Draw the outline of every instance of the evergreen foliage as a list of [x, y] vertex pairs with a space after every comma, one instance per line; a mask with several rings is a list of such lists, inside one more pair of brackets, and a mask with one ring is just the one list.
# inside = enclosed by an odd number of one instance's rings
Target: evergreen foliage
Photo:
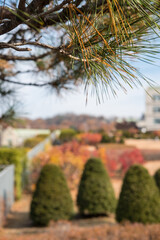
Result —
[[112, 137], [108, 136], [105, 132], [103, 135], [102, 133], [102, 138], [101, 142], [104, 143], [115, 143], [116, 141], [115, 136]]
[[83, 174], [80, 182], [78, 195], [77, 198], [77, 204], [79, 208], [80, 213], [84, 215], [101, 215], [114, 212], [116, 204], [116, 201], [113, 189], [108, 175], [100, 159], [92, 158], [90, 159], [89, 159], [85, 166]]
[[73, 205], [71, 196], [67, 185], [66, 180], [62, 172], [58, 166], [51, 164], [49, 164], [44, 166], [40, 174], [40, 176], [36, 186], [36, 189], [33, 195], [33, 197], [31, 205], [31, 210], [30, 214], [31, 218], [36, 225], [44, 226], [48, 225], [49, 221], [52, 220], [56, 221], [58, 220], [65, 219], [69, 219], [71, 216], [73, 212]]
[[60, 133], [59, 139], [60, 139], [62, 143], [67, 142], [73, 140], [73, 139], [75, 136], [77, 132], [73, 129], [71, 128], [67, 129], [62, 129], [61, 131], [61, 135]]
[[[160, 12], [159, 1], [143, 0], [125, 0], [119, 1], [115, 0], [111, 1], [93, 0], [59, 0], [55, 1], [47, 0], [14, 0], [10, 1], [2, 1], [0, 8], [1, 12], [0, 37], [6, 34], [6, 38], [0, 41], [1, 50], [0, 61], [0, 121], [4, 123], [11, 122], [16, 119], [17, 106], [15, 106], [15, 94], [13, 94], [14, 98], [10, 99], [11, 94], [19, 90], [18, 85], [25, 86], [45, 87], [53, 89], [59, 94], [61, 90], [78, 89], [78, 85], [85, 83], [86, 94], [91, 83], [96, 94], [98, 102], [103, 99], [106, 94], [108, 98], [111, 93], [116, 97], [118, 88], [126, 92], [126, 85], [130, 87], [139, 84], [141, 87], [145, 81], [154, 87], [153, 83], [148, 77], [143, 75], [133, 63], [134, 58], [138, 63], [145, 62], [149, 63], [153, 62], [159, 52], [159, 44], [156, 43], [159, 37]], [[26, 75], [35, 73], [36, 79], [27, 80]], [[20, 67], [27, 61], [24, 68]], [[6, 105], [6, 96], [9, 102]], [[18, 54], [22, 51], [22, 55]]]
[[41, 142], [45, 140], [49, 135], [47, 134], [40, 134], [31, 138], [28, 138], [24, 141], [23, 146], [27, 148], [32, 148], [39, 144]]
[[118, 222], [120, 222], [124, 220], [128, 220], [132, 222], [151, 223], [155, 223], [160, 222], [160, 199], [159, 192], [154, 180], [149, 174], [148, 172], [143, 166], [139, 165], [134, 165], [130, 167], [125, 176], [120, 196], [116, 212], [116, 218]]
[[154, 178], [159, 189], [160, 191], [160, 169], [158, 170], [157, 170], [154, 176]]
[[8, 148], [2, 147], [4, 148], [0, 148], [0, 165], [7, 165], [14, 164], [15, 168], [14, 174], [15, 176], [15, 197], [17, 200], [21, 198], [23, 188], [24, 188], [27, 183], [28, 179], [27, 178], [27, 171], [26, 173], [27, 167], [27, 158], [25, 149]]

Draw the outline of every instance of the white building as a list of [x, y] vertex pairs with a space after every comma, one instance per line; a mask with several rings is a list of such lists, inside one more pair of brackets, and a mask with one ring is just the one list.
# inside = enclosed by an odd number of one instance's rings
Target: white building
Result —
[[9, 126], [2, 130], [1, 128], [0, 134], [1, 142], [1, 146], [11, 146], [15, 147], [17, 146], [21, 146], [26, 139], [31, 138], [37, 135], [42, 134], [50, 134], [50, 130], [46, 129], [28, 129], [14, 128], [10, 126]]
[[151, 131], [160, 130], [160, 87], [158, 87], [154, 89], [152, 88], [148, 88], [146, 93], [145, 106], [145, 116], [144, 120], [138, 122], [138, 127], [142, 128], [146, 128], [147, 131]]
[[156, 130], [160, 130], [160, 87], [158, 88], [156, 88], [156, 90], [152, 88], [150, 88], [147, 90], [148, 94], [146, 94], [146, 111], [145, 116], [146, 126], [147, 130], [151, 131]]

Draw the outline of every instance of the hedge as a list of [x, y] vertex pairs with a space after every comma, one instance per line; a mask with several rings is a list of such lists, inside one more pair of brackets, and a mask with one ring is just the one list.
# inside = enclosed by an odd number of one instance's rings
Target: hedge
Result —
[[41, 142], [45, 140], [49, 135], [45, 134], [40, 134], [36, 136], [35, 137], [29, 138], [25, 140], [23, 146], [27, 148], [32, 148], [39, 144]]
[[77, 133], [74, 129], [70, 128], [68, 129], [62, 129], [60, 134], [59, 138], [62, 143], [67, 142], [73, 140], [73, 139]]
[[26, 171], [26, 166], [27, 162], [26, 151], [23, 149], [5, 148], [0, 148], [0, 164], [3, 165], [7, 165], [14, 164], [15, 168], [15, 195], [16, 199], [20, 199], [22, 192], [23, 187], [27, 180]]

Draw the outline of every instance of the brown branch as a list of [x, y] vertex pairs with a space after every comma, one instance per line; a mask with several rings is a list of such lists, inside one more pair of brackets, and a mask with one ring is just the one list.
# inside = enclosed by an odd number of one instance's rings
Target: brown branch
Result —
[[0, 79], [1, 81], [6, 82], [13, 84], [16, 84], [26, 86], [42, 87], [45, 86], [53, 84], [51, 83], [53, 82], [48, 82], [40, 84], [34, 83], [25, 83], [11, 80], [7, 79]]
[[[65, 0], [59, 5], [58, 5], [44, 13], [42, 11], [44, 7], [45, 6], [49, 4], [51, 0], [33, 0], [26, 9], [26, 12], [34, 16], [35, 18], [35, 20], [40, 18], [40, 16], [45, 23], [44, 25], [53, 25], [56, 21], [60, 23], [60, 19], [66, 21], [68, 21], [67, 20], [69, 16], [68, 9], [64, 9], [63, 8], [63, 5], [64, 6], [72, 0]], [[13, 21], [7, 22], [3, 22], [5, 23], [0, 26], [0, 35], [2, 35], [9, 32], [15, 28], [20, 24], [22, 23], [22, 20], [21, 20], [16, 16], [12, 13], [6, 8], [6, 17], [9, 16], [7, 17]], [[37, 25], [37, 23], [33, 18], [31, 19], [28, 18], [28, 24], [31, 23], [33, 23], [36, 27]], [[20, 8], [24, 8], [24, 0], [20, 0], [19, 7], [20, 7], [19, 10], [23, 10]], [[59, 14], [51, 15], [49, 15], [55, 11], [61, 10], [60, 9], [64, 10]], [[75, 0], [75, 5], [78, 6], [82, 0], [77, 0], [76, 2]], [[35, 16], [35, 13], [40, 14]], [[26, 15], [25, 18], [27, 18]], [[39, 28], [39, 23], [38, 26]], [[47, 15], [47, 19], [46, 17]]]
[[[22, 23], [22, 20], [12, 13], [11, 12], [8, 8], [5, 8], [5, 14], [3, 14], [3, 19], [6, 18], [12, 19], [11, 20], [11, 21], [6, 23], [5, 21], [0, 27], [0, 35], [2, 35], [9, 32], [15, 28]], [[29, 5], [26, 10], [27, 13], [31, 14], [38, 13], [36, 14], [41, 13], [41, 12], [45, 6], [49, 4], [51, 0], [33, 0]], [[21, 9], [21, 3], [23, 9], [24, 1], [25, 0], [20, 0], [20, 7], [19, 10], [23, 10]], [[1, 11], [3, 11], [3, 8], [1, 8]]]
[[[71, 1], [72, 0], [65, 0], [59, 5], [58, 5], [51, 9], [46, 12], [42, 12], [44, 7], [49, 4], [51, 0], [33, 0], [26, 9], [26, 13], [28, 13], [33, 17], [31, 18], [30, 18], [25, 15], [26, 22], [24, 23], [29, 25], [32, 24], [36, 26], [34, 27], [40, 27], [39, 23], [35, 20], [41, 19], [44, 23], [43, 27], [52, 25], [56, 23], [68, 21], [69, 16], [69, 12], [67, 8], [64, 8], [65, 5]], [[23, 21], [8, 10], [6, 10], [9, 17], [12, 21], [8, 22], [4, 22], [0, 27], [0, 35], [7, 33], [18, 26], [19, 24], [23, 23]], [[91, 12], [91, 10], [87, 4], [85, 6], [81, 7], [81, 11], [87, 12]], [[19, 7], [20, 7], [19, 10], [21, 10], [20, 8], [24, 8], [24, 0], [20, 0]], [[82, 2], [82, 0], [78, 0], [74, 2], [74, 5], [77, 6]], [[102, 0], [99, 0], [96, 7], [100, 6], [102, 4]], [[52, 13], [56, 11], [63, 9], [62, 10], [62, 11], [58, 13]], [[93, 7], [92, 12], [96, 11]], [[34, 14], [36, 13], [37, 15]]]
[[0, 17], [1, 21], [3, 19], [12, 19], [13, 15], [9, 9], [8, 7], [2, 6], [0, 8], [0, 13], [1, 19]]
[[57, 91], [62, 88], [66, 89], [66, 90], [70, 89], [66, 86], [65, 87], [66, 82], [64, 81], [63, 76], [62, 78], [57, 80], [44, 83], [40, 84], [34, 83], [26, 83], [15, 81], [14, 81], [7, 79], [2, 78], [1, 81], [6, 82], [13, 84], [16, 84], [24, 86], [28, 86], [39, 87], [50, 86], [55, 88], [56, 90], [57, 88]]
[[0, 43], [0, 49], [9, 48], [11, 48], [17, 51], [31, 51], [31, 49], [29, 48], [20, 48], [16, 46], [20, 46], [22, 45], [18, 45], [15, 43], [16, 44], [12, 44], [1, 42]]
[[[53, 13], [49, 14], [42, 18], [42, 19], [44, 22], [44, 26], [48, 26], [53, 25], [56, 23], [58, 23], [68, 21], [69, 17], [70, 17], [68, 8], [64, 8], [61, 12], [57, 13]], [[101, 7], [98, 11], [97, 7], [98, 8], [103, 5], [103, 0], [98, 0], [96, 5], [92, 8], [87, 4], [79, 8], [82, 12], [87, 14], [90, 13], [90, 14], [95, 12], [96, 9], [98, 13], [100, 10], [101, 12]], [[76, 7], [80, 5], [79, 4], [83, 1], [80, 0], [78, 0], [73, 3]], [[77, 11], [77, 15], [80, 15], [79, 11], [78, 13]], [[108, 12], [108, 9], [106, 9], [105, 12]]]
[[35, 13], [39, 14], [37, 13], [41, 13], [41, 12], [45, 6], [49, 4], [51, 1], [52, 0], [33, 0], [29, 5], [27, 8], [27, 12], [31, 14]]
[[0, 59], [8, 60], [17, 61], [15, 60], [30, 61], [35, 61], [39, 59], [41, 59], [51, 54], [52, 53], [50, 50], [49, 52], [42, 54], [38, 56], [30, 56], [26, 57], [14, 55], [10, 55], [0, 54]]
[[19, 2], [18, 9], [22, 11], [25, 11], [25, 0], [20, 0]]
[[33, 49], [27, 48], [18, 48], [21, 46], [30, 45], [44, 48], [45, 49], [51, 49], [53, 52], [53, 50], [55, 51], [59, 51], [61, 49], [61, 45], [60, 47], [54, 47], [50, 45], [38, 42], [34, 41], [36, 42], [23, 42], [15, 43], [11, 44], [11, 43], [0, 42], [0, 49], [8, 48], [12, 48], [18, 51], [30, 51]]
[[[59, 51], [60, 53], [65, 55], [72, 59], [84, 62], [85, 62], [89, 61], [86, 59], [82, 59], [78, 57], [74, 56], [67, 52], [62, 48], [62, 46], [57, 47], [53, 47], [53, 46], [37, 42], [27, 42], [21, 43], [21, 42], [19, 43], [10, 44], [4, 43], [0, 43], [0, 48], [5, 48], [10, 47], [16, 50], [18, 49], [18, 51], [28, 51], [24, 49], [29, 49], [27, 48], [18, 48], [17, 46], [31, 45], [41, 47], [47, 49], [47, 48], [52, 50], [52, 52], [55, 51]], [[48, 55], [50, 53], [46, 53], [36, 57], [33, 56], [29, 57], [13, 56], [8, 56], [1, 54], [0, 57], [2, 56], [3, 59], [8, 60], [36, 60], [44, 57]], [[97, 59], [96, 58], [92, 58], [91, 61], [97, 61]], [[31, 49], [27, 50], [30, 51], [31, 51]]]
[[67, 4], [71, 2], [73, 0], [64, 0], [61, 4], [54, 7], [55, 8], [50, 9], [47, 11], [36, 16], [34, 17], [38, 18], [41, 17], [39, 18], [44, 17], [45, 17], [45, 16], [54, 12], [60, 10]]
[[19, 21], [17, 21], [17, 17], [16, 16], [12, 14], [11, 21], [8, 22], [1, 25], [0, 28], [0, 35], [2, 35], [9, 32], [18, 26], [21, 22]]
[[14, 46], [18, 46], [31, 45], [44, 48], [47, 49], [47, 48], [53, 50], [57, 51], [58, 50], [62, 47], [54, 47], [50, 45], [38, 42], [34, 41], [36, 42], [28, 42], [20, 43], [22, 42], [18, 43], [15, 43]]
[[93, 62], [97, 62], [98, 60], [96, 57], [91, 59], [86, 59], [77, 57], [70, 54], [65, 51], [66, 50], [61, 49], [60, 52], [60, 53], [64, 53], [63, 54], [68, 56], [70, 58], [74, 60], [85, 62], [92, 61]]

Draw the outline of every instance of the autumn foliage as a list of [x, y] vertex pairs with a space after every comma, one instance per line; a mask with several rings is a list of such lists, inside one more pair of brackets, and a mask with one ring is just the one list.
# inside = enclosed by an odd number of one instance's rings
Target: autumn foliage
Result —
[[82, 133], [77, 135], [77, 139], [78, 139], [80, 143], [92, 145], [95, 145], [101, 142], [102, 138], [102, 135], [98, 133]]
[[141, 153], [138, 149], [134, 149], [130, 151], [126, 151], [120, 156], [119, 161], [121, 164], [123, 171], [124, 172], [126, 172], [128, 168], [134, 164], [139, 163], [139, 164], [143, 164], [144, 162], [144, 161], [143, 157]]
[[119, 176], [123, 176], [128, 169], [128, 168], [134, 164], [142, 164], [145, 162], [143, 156], [138, 148], [132, 148], [130, 149], [125, 149], [121, 150], [117, 149], [108, 150], [107, 153], [107, 167], [109, 172], [111, 176], [115, 176], [115, 175]]
[[83, 169], [83, 167], [88, 158], [93, 157], [91, 156], [96, 156], [97, 152], [94, 147], [92, 149], [88, 146], [79, 144], [77, 141], [71, 141], [73, 142], [63, 144], [59, 146], [55, 146], [51, 147], [48, 151], [42, 153], [37, 157], [33, 160], [32, 167], [32, 174], [31, 179], [32, 177], [32, 182], [35, 183], [40, 172], [42, 167], [46, 164], [48, 163], [52, 163], [57, 165], [60, 166], [64, 173], [68, 181], [70, 189], [74, 189], [78, 185], [80, 176]]
[[42, 167], [48, 163], [52, 163], [58, 165], [63, 171], [68, 182], [69, 186], [71, 190], [77, 189], [80, 179], [81, 174], [85, 164], [88, 159], [94, 157], [102, 159], [104, 165], [110, 176], [114, 177], [115, 176], [123, 176], [126, 170], [134, 163], [138, 163], [142, 164], [144, 161], [142, 156], [139, 150], [134, 148], [129, 148], [129, 149], [125, 147], [121, 149], [106, 149], [106, 147], [97, 147], [86, 144], [82, 144], [77, 141], [71, 141], [73, 142], [68, 142], [61, 145], [55, 146], [50, 147], [49, 149], [44, 152], [40, 154], [33, 160], [32, 165], [32, 171], [30, 179], [34, 186], [36, 182]]

